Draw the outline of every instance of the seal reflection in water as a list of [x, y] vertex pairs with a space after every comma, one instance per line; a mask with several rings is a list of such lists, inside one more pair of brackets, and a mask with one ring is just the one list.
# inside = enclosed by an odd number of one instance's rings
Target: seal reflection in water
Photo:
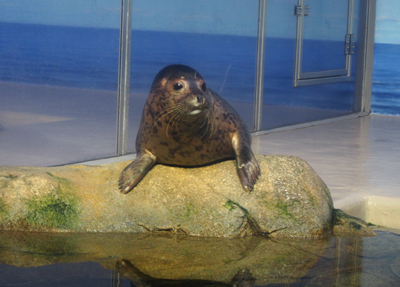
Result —
[[240, 116], [228, 103], [208, 87], [200, 73], [190, 67], [182, 65], [171, 65], [162, 69], [156, 76], [152, 84], [149, 96], [144, 108], [136, 141], [137, 158], [123, 170], [119, 182], [119, 187], [122, 193], [127, 193], [132, 190], [151, 168], [157, 163], [180, 166], [199, 166], [230, 158], [236, 158], [238, 175], [244, 190], [251, 192], [260, 174], [260, 169], [251, 149], [251, 136]]
[[131, 286], [142, 287], [203, 287], [207, 286], [230, 287], [250, 287], [254, 286], [256, 279], [252, 277], [252, 275], [249, 270], [245, 269], [243, 270], [239, 270], [230, 283], [226, 283], [208, 280], [184, 279], [179, 280], [163, 279], [155, 278], [148, 275], [142, 272], [137, 268], [128, 260], [122, 259], [116, 262], [116, 269], [120, 274], [132, 282]]

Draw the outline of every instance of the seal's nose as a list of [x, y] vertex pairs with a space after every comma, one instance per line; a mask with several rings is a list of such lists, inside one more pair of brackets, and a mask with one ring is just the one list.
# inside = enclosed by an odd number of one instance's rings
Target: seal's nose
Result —
[[200, 86], [200, 89], [204, 92], [208, 91], [207, 90], [207, 86], [205, 82], [202, 82]]
[[191, 99], [189, 106], [190, 104], [189, 113], [190, 115], [194, 115], [199, 113], [204, 110], [208, 108], [208, 102], [205, 96], [200, 94], [196, 95], [193, 95], [192, 100]]
[[195, 97], [197, 98], [197, 102], [200, 104], [204, 104], [205, 102], [205, 98], [200, 96]]

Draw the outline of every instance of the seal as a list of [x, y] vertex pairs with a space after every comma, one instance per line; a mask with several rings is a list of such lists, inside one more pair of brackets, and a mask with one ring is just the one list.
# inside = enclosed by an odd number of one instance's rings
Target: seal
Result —
[[162, 69], [154, 78], [147, 101], [143, 110], [141, 121], [136, 140], [137, 158], [122, 171], [119, 182], [120, 191], [125, 194], [132, 190], [146, 174], [156, 163], [179, 166], [200, 166], [231, 158], [236, 158], [238, 176], [243, 187], [247, 192], [251, 192], [260, 174], [260, 168], [251, 149], [251, 136], [239, 114], [222, 98], [207, 86], [201, 74], [192, 68], [184, 65], [171, 65]]

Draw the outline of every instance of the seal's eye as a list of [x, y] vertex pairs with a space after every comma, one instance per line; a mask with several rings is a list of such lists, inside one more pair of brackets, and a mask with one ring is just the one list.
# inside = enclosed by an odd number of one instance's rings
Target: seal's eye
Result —
[[205, 81], [201, 86], [201, 89], [204, 93], [207, 89], [207, 87]]
[[183, 85], [179, 83], [175, 83], [173, 86], [174, 90], [177, 91], [182, 89], [183, 87]]

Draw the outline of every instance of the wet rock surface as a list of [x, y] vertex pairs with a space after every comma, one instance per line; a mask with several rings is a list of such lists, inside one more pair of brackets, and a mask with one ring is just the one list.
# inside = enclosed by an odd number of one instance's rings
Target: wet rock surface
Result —
[[341, 234], [345, 233], [352, 234], [357, 234], [363, 236], [375, 236], [375, 233], [366, 222], [356, 217], [351, 216], [339, 209], [334, 209], [333, 232], [336, 234]]
[[[157, 282], [171, 283], [171, 286], [209, 286], [207, 282], [214, 286], [211, 282], [229, 284], [216, 286], [228, 286], [239, 277], [247, 278], [251, 285], [237, 285], [241, 286], [249, 286], [280, 282], [288, 283], [298, 280], [304, 276], [312, 266], [316, 264], [329, 245], [329, 239], [295, 239], [283, 238], [279, 241], [259, 236], [229, 239], [221, 238], [204, 238], [187, 236], [146, 234], [116, 233], [89, 234], [85, 233], [76, 234], [72, 233], [36, 233], [0, 231], [0, 263], [22, 267], [36, 267], [54, 264], [86, 262], [90, 261], [100, 263], [104, 268], [117, 271], [123, 276], [141, 286], [145, 283], [153, 283]], [[170, 286], [166, 284], [153, 286]]]
[[128, 162], [117, 163], [100, 166], [85, 166], [73, 165], [58, 167], [35, 168], [31, 167], [0, 167], [0, 228], [8, 230], [95, 232], [165, 232], [198, 236], [235, 237], [247, 235], [262, 234], [274, 237], [284, 236], [305, 237], [322, 235], [331, 230], [333, 210], [332, 200], [327, 186], [309, 165], [300, 158], [288, 156], [256, 156], [261, 168], [262, 175], [251, 194], [242, 189], [236, 171], [235, 162], [231, 160], [199, 168], [185, 168], [156, 165], [144, 178], [133, 191], [125, 195], [118, 191], [118, 175]]

